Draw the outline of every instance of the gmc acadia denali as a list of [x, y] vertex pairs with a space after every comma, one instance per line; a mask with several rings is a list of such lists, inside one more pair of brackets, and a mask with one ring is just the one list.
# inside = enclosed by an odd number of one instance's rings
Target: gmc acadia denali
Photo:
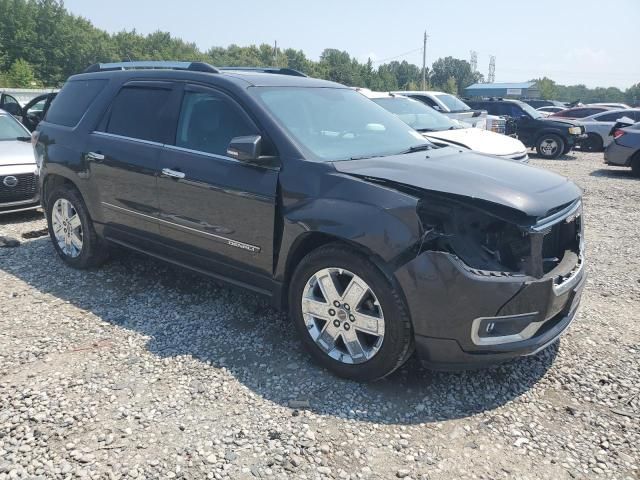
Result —
[[389, 112], [352, 89], [285, 69], [220, 69], [198, 62], [134, 62], [119, 64], [97, 64], [68, 80], [33, 136], [49, 230], [55, 250], [68, 265], [77, 268], [95, 267], [106, 259], [108, 243], [123, 245], [269, 296], [277, 307], [286, 308], [311, 356], [336, 374], [358, 380], [374, 380], [395, 371], [416, 350], [428, 367], [445, 369], [468, 368], [536, 353], [555, 341], [575, 317], [584, 281], [583, 235], [581, 192], [572, 182], [548, 171], [452, 147], [437, 147]]

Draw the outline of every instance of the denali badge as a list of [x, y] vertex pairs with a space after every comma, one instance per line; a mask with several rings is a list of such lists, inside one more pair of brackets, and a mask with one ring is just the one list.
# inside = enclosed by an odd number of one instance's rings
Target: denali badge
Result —
[[261, 248], [256, 246], [251, 245], [240, 242], [234, 240], [228, 239], [227, 242], [229, 245], [235, 247], [247, 250], [251, 252], [260, 252]]
[[6, 176], [3, 180], [3, 184], [7, 187], [12, 188], [17, 186], [18, 184], [18, 179], [14, 176]]

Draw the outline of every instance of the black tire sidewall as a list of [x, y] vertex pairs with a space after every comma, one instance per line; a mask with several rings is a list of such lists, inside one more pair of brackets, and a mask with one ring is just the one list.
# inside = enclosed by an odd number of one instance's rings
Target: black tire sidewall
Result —
[[594, 133], [588, 133], [588, 139], [586, 145], [585, 151], [590, 152], [597, 152], [602, 151], [603, 147], [603, 142], [602, 138], [598, 134]]
[[[100, 244], [95, 233], [87, 208], [79, 193], [73, 188], [66, 186], [61, 186], [53, 190], [47, 199], [47, 206], [46, 215], [49, 234], [55, 250], [63, 261], [71, 267], [79, 269], [86, 269], [97, 265], [105, 257], [104, 250], [104, 246]], [[65, 254], [59, 246], [55, 237], [52, 226], [52, 218], [53, 206], [58, 199], [65, 199], [71, 203], [80, 218], [83, 235], [83, 245], [79, 255], [74, 258]]]
[[[564, 154], [566, 143], [563, 138], [558, 135], [554, 134], [543, 134], [538, 140], [536, 146], [537, 153], [541, 156], [546, 159], [555, 159]], [[548, 139], [552, 139], [558, 143], [558, 149], [556, 153], [552, 155], [545, 155], [541, 147], [542, 143]]]
[[[358, 381], [369, 381], [381, 378], [391, 373], [402, 365], [409, 357], [413, 351], [413, 335], [409, 315], [404, 301], [397, 290], [376, 266], [363, 255], [348, 246], [334, 244], [314, 251], [301, 261], [290, 282], [289, 295], [289, 314], [296, 327], [304, 346], [316, 361], [339, 376]], [[341, 267], [359, 276], [372, 288], [381, 305], [385, 321], [385, 334], [381, 348], [371, 359], [361, 364], [351, 365], [337, 361], [325, 354], [309, 335], [301, 309], [301, 300], [304, 288], [309, 278], [320, 270], [331, 267]]]

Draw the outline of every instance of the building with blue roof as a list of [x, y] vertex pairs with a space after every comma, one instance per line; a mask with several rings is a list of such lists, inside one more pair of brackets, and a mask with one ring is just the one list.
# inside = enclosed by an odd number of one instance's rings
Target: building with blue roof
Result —
[[518, 98], [535, 99], [540, 98], [540, 92], [537, 86], [536, 82], [521, 82], [519, 83], [476, 83], [464, 89], [464, 95], [467, 97], [490, 97], [513, 98]]

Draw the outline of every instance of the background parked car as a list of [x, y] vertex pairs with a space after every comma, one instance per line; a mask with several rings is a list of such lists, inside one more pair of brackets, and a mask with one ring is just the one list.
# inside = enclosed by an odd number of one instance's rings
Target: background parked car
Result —
[[545, 116], [548, 116], [554, 113], [560, 112], [567, 109], [563, 106], [543, 106], [545, 107], [540, 107], [535, 109]]
[[536, 109], [540, 109], [542, 107], [554, 106], [558, 107], [567, 108], [566, 102], [562, 102], [555, 100], [531, 99], [524, 99], [523, 102], [526, 103]]
[[39, 207], [37, 168], [29, 131], [23, 125], [7, 112], [0, 110], [0, 214], [34, 209]]
[[20, 116], [22, 112], [22, 106], [15, 97], [9, 94], [0, 91], [0, 110], [3, 110], [8, 113], [15, 116]]
[[500, 157], [505, 159], [528, 162], [527, 150], [524, 144], [515, 138], [493, 132], [471, 127], [466, 127], [458, 121], [449, 118], [421, 102], [404, 96], [382, 92], [373, 92], [367, 89], [356, 89], [362, 94], [395, 115], [435, 144], [445, 146], [464, 147], [475, 151]]
[[579, 120], [584, 126], [588, 138], [580, 144], [581, 149], [589, 151], [601, 151], [610, 144], [613, 139], [611, 132], [612, 128], [619, 119], [626, 117], [630, 119], [631, 123], [640, 122], [640, 109], [618, 109], [596, 114]]
[[636, 177], [640, 177], [640, 122], [631, 126], [614, 130], [612, 135], [613, 141], [609, 144], [604, 153], [604, 160], [607, 165], [624, 166], [631, 167], [633, 173]]
[[603, 106], [618, 109], [628, 109], [633, 108], [627, 104], [623, 103], [590, 103], [592, 104], [588, 104], [588, 106]]
[[509, 119], [507, 133], [513, 133], [528, 147], [535, 148], [540, 156], [549, 159], [554, 159], [570, 151], [581, 139], [586, 138], [584, 134], [584, 128], [577, 123], [567, 119], [555, 119], [551, 117], [546, 118], [539, 112], [526, 103], [516, 100], [504, 99], [468, 100], [469, 105], [474, 108], [487, 110], [490, 114], [503, 116]]
[[35, 130], [38, 124], [44, 117], [57, 93], [49, 93], [38, 96], [33, 99], [22, 108], [21, 122], [31, 131]]
[[403, 95], [412, 98], [421, 102], [452, 119], [463, 122], [473, 127], [487, 129], [499, 133], [504, 133], [504, 121], [496, 117], [489, 118], [486, 112], [479, 110], [474, 110], [468, 105], [457, 97], [448, 93], [433, 91], [397, 91], [392, 93]]
[[575, 119], [579, 119], [587, 117], [593, 115], [611, 110], [611, 107], [601, 106], [582, 106], [580, 107], [569, 108], [556, 113], [551, 114], [550, 117], [555, 117]]

